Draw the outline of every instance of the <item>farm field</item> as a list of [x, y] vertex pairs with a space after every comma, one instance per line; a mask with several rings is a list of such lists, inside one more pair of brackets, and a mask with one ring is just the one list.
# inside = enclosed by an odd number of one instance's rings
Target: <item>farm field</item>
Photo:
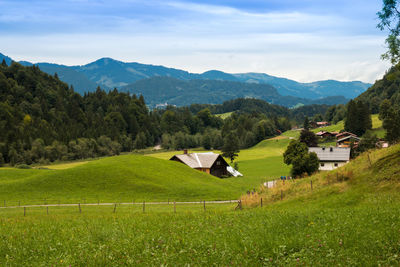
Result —
[[[322, 177], [329, 181], [328, 173], [293, 182], [290, 191], [285, 192], [283, 200], [275, 199], [270, 195], [260, 192], [260, 196], [266, 197], [264, 207], [252, 208], [247, 206], [242, 210], [234, 210], [234, 204], [209, 205], [205, 212], [201, 205], [178, 206], [175, 214], [171, 205], [149, 207], [144, 214], [139, 206], [118, 206], [115, 214], [112, 207], [82, 207], [82, 214], [74, 207], [53, 207], [47, 216], [45, 208], [30, 208], [24, 218], [21, 209], [0, 209], [0, 234], [4, 242], [0, 243], [0, 264], [10, 266], [60, 265], [64, 266], [133, 265], [147, 266], [152, 265], [208, 265], [255, 266], [267, 265], [292, 266], [304, 265], [309, 266], [355, 265], [360, 266], [395, 266], [399, 264], [400, 237], [399, 232], [400, 228], [399, 165], [392, 165], [399, 160], [400, 145], [389, 149], [370, 153], [372, 168], [368, 170], [367, 153], [340, 172], [347, 173], [347, 179], [324, 184]], [[303, 184], [307, 184], [311, 178], [315, 181], [314, 191], [304, 190]]]

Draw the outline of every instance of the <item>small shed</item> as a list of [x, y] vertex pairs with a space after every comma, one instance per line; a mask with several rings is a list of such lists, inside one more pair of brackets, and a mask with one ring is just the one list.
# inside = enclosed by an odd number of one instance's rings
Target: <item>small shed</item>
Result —
[[320, 165], [319, 170], [331, 170], [335, 169], [344, 165], [350, 161], [350, 148], [332, 147], [310, 147], [308, 152], [315, 152], [320, 162]]
[[175, 155], [169, 160], [177, 161], [187, 165], [192, 168], [199, 170], [218, 177], [229, 176], [230, 174], [227, 169], [227, 167], [231, 167], [229, 165], [221, 155], [212, 152], [204, 153], [189, 153], [185, 150], [184, 154]]

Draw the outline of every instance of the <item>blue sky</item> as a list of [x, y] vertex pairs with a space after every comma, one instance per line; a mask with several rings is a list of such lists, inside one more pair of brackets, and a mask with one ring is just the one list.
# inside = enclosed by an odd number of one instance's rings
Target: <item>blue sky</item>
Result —
[[232, 0], [199, 1], [167, 0], [117, 0], [113, 1], [97, 0], [70, 0], [66, 1], [44, 0], [0, 0], [0, 52], [17, 60], [27, 60], [33, 62], [50, 62], [69, 65], [79, 65], [88, 63], [102, 57], [110, 57], [127, 62], [138, 62], [178, 68], [194, 72], [201, 72], [212, 69], [216, 69], [232, 73], [251, 72], [261, 72], [305, 82], [327, 79], [373, 81], [381, 77], [390, 64], [379, 59], [385, 49], [384, 45], [385, 33], [376, 29], [377, 20], [376, 13], [382, 5], [380, 0]]

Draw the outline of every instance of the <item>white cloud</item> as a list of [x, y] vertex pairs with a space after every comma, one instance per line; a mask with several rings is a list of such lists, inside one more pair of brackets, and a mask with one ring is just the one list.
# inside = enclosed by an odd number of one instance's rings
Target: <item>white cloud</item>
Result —
[[[232, 73], [243, 72], [261, 72], [306, 82], [325, 79], [356, 80], [371, 82], [380, 77], [389, 65], [378, 58], [384, 50], [383, 46], [384, 38], [374, 27], [374, 21], [359, 21], [354, 18], [342, 17], [338, 14], [322, 15], [300, 12], [264, 12], [252, 13], [230, 7], [178, 2], [158, 2], [160, 15], [153, 14], [121, 13], [98, 14], [94, 12], [73, 13], [57, 18], [57, 13], [30, 18], [37, 10], [27, 11], [19, 17], [15, 17], [15, 21], [20, 21], [22, 26], [30, 26], [29, 22], [48, 22], [53, 21], [58, 24], [47, 32], [37, 27], [34, 33], [3, 32], [0, 52], [17, 60], [44, 61], [70, 65], [84, 64], [102, 57], [111, 57], [124, 61], [133, 61], [179, 68], [194, 72], [202, 72], [213, 68]], [[124, 0], [124, 5], [139, 4], [143, 1]], [[371, 32], [363, 30], [369, 22], [372, 26]], [[94, 4], [90, 1], [78, 0], [85, 5]], [[0, 18], [0, 22], [11, 16], [2, 14]], [[147, 5], [155, 5], [155, 1], [150, 1]]]

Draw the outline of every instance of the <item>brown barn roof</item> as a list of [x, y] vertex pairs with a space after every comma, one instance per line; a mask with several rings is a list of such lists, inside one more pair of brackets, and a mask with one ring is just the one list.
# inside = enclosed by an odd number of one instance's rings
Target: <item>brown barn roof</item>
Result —
[[228, 167], [228, 165], [224, 159], [218, 154], [217, 154], [211, 152], [207, 153], [198, 153], [182, 154], [176, 155], [171, 158], [172, 159], [175, 157], [185, 164], [192, 168], [211, 168], [213, 164], [214, 164], [218, 157], [221, 157], [226, 164]]

